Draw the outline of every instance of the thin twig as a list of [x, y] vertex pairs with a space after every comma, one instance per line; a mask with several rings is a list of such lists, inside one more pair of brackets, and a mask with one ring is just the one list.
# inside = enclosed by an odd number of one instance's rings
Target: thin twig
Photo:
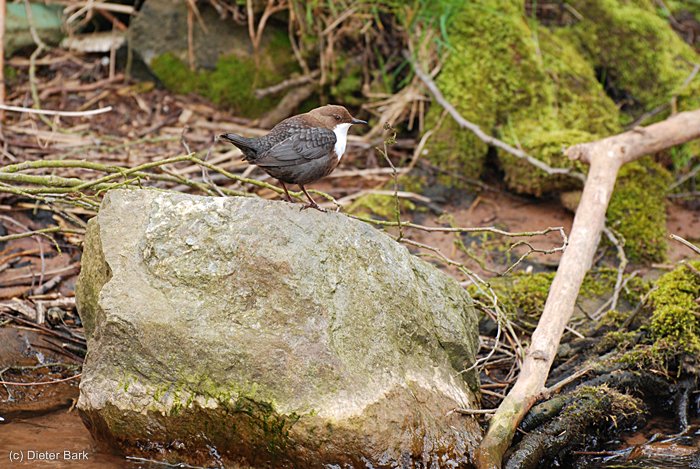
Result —
[[470, 409], [456, 408], [452, 411], [464, 415], [487, 415], [494, 414], [497, 409]]
[[194, 0], [186, 0], [187, 12], [187, 31], [188, 63], [190, 71], [194, 72], [195, 70], [194, 36], [194, 10], [196, 9], [196, 5], [194, 4]]
[[589, 373], [593, 368], [589, 366], [586, 366], [575, 373], [565, 378], [553, 385], [545, 389], [543, 393], [543, 397], [548, 398], [560, 390], [567, 385], [575, 381], [585, 375]]
[[687, 181], [695, 177], [700, 171], [700, 164], [697, 165], [691, 170], [686, 174], [673, 183], [669, 188], [669, 192], [675, 189], [683, 184]]
[[55, 384], [72, 380], [80, 378], [83, 375], [80, 372], [79, 374], [66, 378], [55, 380], [39, 382], [20, 382], [0, 381], [0, 384], [6, 385], [19, 386], [35, 386]]
[[[46, 48], [46, 44], [41, 39], [37, 33], [34, 23], [31, 7], [29, 0], [24, 0], [25, 10], [26, 15], [30, 30], [31, 35], [36, 47], [30, 56], [29, 77], [30, 87], [33, 103], [33, 107], [36, 109], [40, 109], [41, 105], [36, 82], [36, 59]], [[51, 128], [55, 127], [52, 122], [47, 119], [44, 115], [39, 114], [40, 119]]]
[[603, 232], [610, 241], [616, 248], [619, 261], [615, 286], [610, 302], [610, 310], [616, 309], [620, 293], [623, 287], [623, 281], [624, 273], [628, 263], [628, 260], [625, 254], [624, 247], [624, 239], [618, 234], [621, 239], [620, 241], [610, 228], [604, 226]]
[[669, 237], [674, 240], [682, 244], [697, 254], [700, 254], [700, 247], [697, 246], [691, 243], [683, 238], [679, 236], [674, 234], [670, 234]]
[[112, 111], [112, 106], [109, 106], [97, 109], [84, 111], [63, 111], [39, 109], [30, 108], [0, 104], [0, 109], [15, 112], [43, 115], [48, 115], [68, 117], [86, 117], [101, 114]]
[[387, 123], [384, 128], [392, 134], [386, 138], [383, 143], [383, 150], [378, 148], [377, 150], [384, 158], [392, 169], [392, 175], [394, 183], [394, 190], [395, 212], [398, 231], [397, 241], [400, 242], [404, 235], [401, 221], [400, 200], [398, 194], [399, 190], [398, 173], [387, 153], [387, 146], [396, 142], [396, 131]]
[[256, 89], [254, 92], [256, 98], [260, 99], [270, 95], [278, 93], [288, 88], [305, 84], [311, 82], [320, 75], [320, 70], [315, 70], [310, 73], [302, 76], [287, 79], [277, 84], [264, 88]]
[[57, 232], [62, 231], [62, 227], [51, 227], [47, 228], [10, 235], [0, 236], [0, 242], [5, 242], [20, 239], [37, 235], [44, 235], [49, 233], [53, 233]]

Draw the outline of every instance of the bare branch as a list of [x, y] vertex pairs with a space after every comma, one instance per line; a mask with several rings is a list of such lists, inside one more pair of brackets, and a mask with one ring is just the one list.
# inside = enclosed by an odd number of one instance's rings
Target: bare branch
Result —
[[264, 88], [256, 89], [254, 92], [256, 98], [260, 99], [272, 94], [278, 93], [288, 88], [305, 84], [311, 82], [320, 75], [320, 70], [315, 70], [310, 73], [297, 77], [287, 79], [277, 84]]

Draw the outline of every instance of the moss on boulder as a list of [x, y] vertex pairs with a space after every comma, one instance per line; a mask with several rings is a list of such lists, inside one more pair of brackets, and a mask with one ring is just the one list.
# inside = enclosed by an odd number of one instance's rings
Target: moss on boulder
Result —
[[[488, 132], [492, 132], [510, 114], [543, 101], [540, 91], [536, 85], [545, 78], [537, 63], [536, 50], [528, 25], [522, 18], [522, 2], [517, 0], [502, 1], [496, 0], [480, 0], [466, 3], [453, 15], [449, 31], [451, 51], [436, 82], [445, 96], [465, 118], [477, 124]], [[487, 148], [485, 144], [468, 132], [459, 129], [451, 118], [446, 118], [428, 144], [429, 159], [445, 170], [458, 172], [471, 177], [478, 177], [482, 171]], [[438, 106], [432, 106], [428, 119], [434, 126], [442, 110]], [[459, 181], [451, 181], [457, 186]]]
[[[619, 129], [617, 109], [597, 81], [593, 70], [580, 53], [564, 39], [524, 18], [523, 1], [510, 1], [505, 8], [496, 0], [482, 0], [468, 3], [454, 16], [450, 30], [452, 49], [437, 83], [447, 98], [465, 118], [514, 145], [518, 146], [554, 166], [567, 166], [571, 164], [560, 154], [563, 147], [612, 133]], [[430, 159], [443, 169], [471, 176], [480, 175], [484, 165], [487, 149], [485, 144], [447, 118], [430, 141], [428, 148]], [[510, 188], [523, 193], [538, 195], [560, 189], [569, 189], [576, 183], [569, 178], [552, 177], [503, 152], [499, 152], [498, 157]], [[429, 122], [436, 123], [441, 110], [435, 105], [429, 113]], [[448, 181], [457, 186], [458, 180]]]
[[676, 34], [651, 0], [574, 0], [569, 3], [586, 19], [576, 24], [567, 31], [577, 47], [587, 58], [591, 65], [601, 71], [607, 84], [623, 101], [632, 114], [639, 114], [670, 100], [672, 96], [678, 95], [678, 107], [682, 110], [700, 106], [700, 79], [696, 78], [693, 82], [683, 87], [699, 57], [695, 51]]
[[[546, 100], [524, 111], [523, 118], [509, 124], [508, 128], [502, 131], [502, 139], [513, 145], [520, 147], [535, 157], [554, 167], [569, 167], [575, 165], [579, 171], [585, 171], [585, 167], [579, 163], [572, 163], [563, 154], [563, 149], [574, 144], [595, 140], [620, 130], [618, 111], [612, 100], [606, 95], [597, 80], [592, 69], [582, 56], [567, 42], [543, 27], [538, 32], [538, 43], [542, 57], [541, 67], [545, 73], [545, 79], [539, 84], [544, 91]], [[518, 192], [538, 196], [560, 190], [569, 190], [576, 187], [577, 182], [568, 177], [549, 175], [528, 163], [500, 150], [497, 157], [505, 174], [506, 182], [510, 188]]]
[[[698, 53], [673, 30], [667, 16], [668, 12], [650, 0], [574, 0], [570, 4], [586, 18], [572, 26], [556, 31], [563, 37], [567, 37], [586, 58], [592, 68], [597, 70], [608, 91], [622, 107], [621, 119], [622, 123], [629, 123], [651, 110], [660, 111], [644, 120], [644, 125], [666, 118], [672, 110], [685, 111], [700, 107], [700, 75], [693, 75], [694, 65], [700, 61]], [[668, 7], [673, 11], [689, 11], [700, 12], [700, 4], [690, 5], [694, 2], [671, 2]], [[675, 153], [696, 154], [700, 149], [700, 144], [696, 141], [680, 146]], [[673, 163], [679, 168], [687, 161], [681, 158]]]
[[[380, 194], [367, 194], [360, 197], [353, 202], [348, 209], [348, 212], [357, 215], [364, 216], [375, 215], [387, 220], [395, 220], [397, 215], [396, 212], [396, 203], [394, 195]], [[405, 199], [400, 199], [399, 203], [401, 210], [412, 211], [416, 209], [416, 205], [412, 201]]]
[[[562, 152], [565, 147], [616, 133], [637, 114], [669, 101], [674, 95], [679, 110], [700, 106], [700, 78], [687, 82], [698, 56], [671, 28], [650, 1], [596, 0], [578, 0], [572, 4], [586, 18], [570, 26], [548, 29], [525, 17], [523, 1], [509, 1], [505, 7], [495, 0], [481, 0], [464, 5], [454, 16], [449, 28], [452, 48], [438, 79], [438, 86], [464, 117], [505, 141], [524, 150], [553, 167], [575, 167], [585, 172], [586, 166], [566, 160]], [[627, 254], [633, 262], [663, 261], [666, 248], [664, 195], [670, 179], [666, 171], [650, 160], [623, 168], [608, 212], [609, 224], [625, 237]], [[447, 116], [427, 145], [429, 159], [448, 173], [478, 176], [483, 170], [487, 153], [487, 146]], [[551, 176], [524, 161], [499, 150], [496, 155], [508, 187], [517, 192], [537, 196], [576, 188], [578, 182], [569, 177]], [[616, 97], [627, 113], [622, 115], [599, 81], [596, 73], [605, 75], [602, 79], [610, 94]], [[442, 112], [440, 106], [433, 106], [427, 118], [435, 126]], [[459, 178], [447, 175], [440, 182], [453, 186], [463, 185]]]

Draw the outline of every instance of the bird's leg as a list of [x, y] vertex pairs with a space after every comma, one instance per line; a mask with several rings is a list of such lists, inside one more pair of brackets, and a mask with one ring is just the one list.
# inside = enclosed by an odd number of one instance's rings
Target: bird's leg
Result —
[[290, 195], [284, 182], [280, 180], [279, 181], [283, 188], [285, 192], [288, 202], [293, 203], [293, 201]]
[[302, 210], [309, 208], [314, 208], [322, 212], [326, 212], [326, 210], [320, 207], [312, 198], [306, 190], [303, 185], [299, 184], [299, 186], [304, 193], [307, 197], [309, 199], [310, 203], [303, 206], [301, 209]]

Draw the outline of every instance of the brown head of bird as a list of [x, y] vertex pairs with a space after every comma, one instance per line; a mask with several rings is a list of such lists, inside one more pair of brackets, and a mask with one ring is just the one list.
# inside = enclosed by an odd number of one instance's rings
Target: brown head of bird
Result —
[[355, 124], [366, 124], [366, 121], [354, 118], [345, 107], [336, 105], [325, 105], [309, 112], [291, 117], [282, 121], [272, 128], [268, 134], [259, 138], [248, 138], [233, 134], [223, 134], [219, 138], [231, 142], [241, 150], [245, 160], [258, 166], [281, 182], [289, 201], [292, 202], [285, 183], [298, 184], [310, 202], [302, 208], [312, 207], [321, 210], [305, 189], [304, 185], [318, 180], [328, 175], [336, 168], [345, 152], [347, 144], [347, 134], [350, 127]]

